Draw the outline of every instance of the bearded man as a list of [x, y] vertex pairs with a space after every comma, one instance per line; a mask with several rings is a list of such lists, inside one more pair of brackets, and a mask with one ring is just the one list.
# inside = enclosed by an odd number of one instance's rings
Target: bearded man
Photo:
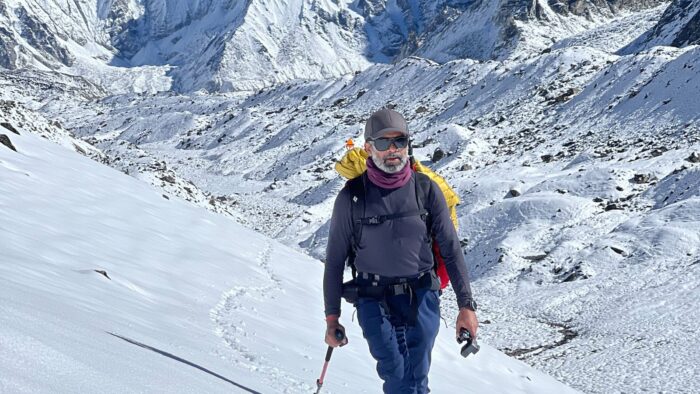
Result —
[[[357, 317], [371, 354], [377, 363], [376, 368], [385, 393], [416, 394], [429, 393], [428, 376], [433, 345], [438, 332], [440, 319], [439, 295], [440, 283], [436, 276], [432, 245], [433, 239], [437, 242], [457, 298], [459, 309], [456, 325], [457, 335], [464, 329], [476, 338], [478, 324], [466, 266], [457, 234], [443, 195], [438, 186], [423, 174], [414, 172], [409, 164], [408, 148], [410, 135], [406, 121], [398, 112], [386, 108], [373, 113], [367, 121], [364, 132], [367, 170], [359, 177], [349, 181], [336, 198], [331, 221], [323, 283], [327, 327], [325, 341], [331, 347], [347, 345], [347, 336], [336, 336], [337, 329], [344, 333], [344, 327], [339, 323], [341, 298], [344, 292], [343, 277], [346, 261], [352, 265], [354, 273], [352, 284], [356, 297], [351, 300], [357, 310]], [[428, 185], [424, 198], [419, 197], [419, 183]]]

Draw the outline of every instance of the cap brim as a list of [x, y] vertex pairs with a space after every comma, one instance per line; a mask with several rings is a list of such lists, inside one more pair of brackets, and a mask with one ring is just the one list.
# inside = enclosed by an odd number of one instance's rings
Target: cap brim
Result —
[[407, 131], [398, 129], [396, 128], [386, 128], [376, 132], [376, 136], [372, 138], [380, 138], [391, 132], [398, 132], [408, 137], [409, 135]]

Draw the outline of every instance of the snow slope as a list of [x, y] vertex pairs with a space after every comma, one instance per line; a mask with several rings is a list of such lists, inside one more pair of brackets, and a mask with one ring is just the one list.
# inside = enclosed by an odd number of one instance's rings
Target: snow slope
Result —
[[[322, 266], [316, 261], [224, 218], [175, 199], [165, 199], [148, 185], [88, 159], [19, 127], [13, 132], [0, 129], [9, 136], [17, 152], [0, 145], [0, 250], [0, 392], [9, 392], [310, 392], [320, 371], [324, 354], [321, 286]], [[436, 347], [432, 377], [434, 392], [457, 392], [466, 387], [476, 392], [505, 393], [561, 393], [574, 391], [484, 344], [478, 356], [465, 360], [458, 355], [451, 328], [442, 330]], [[357, 325], [346, 320], [351, 344], [335, 353], [323, 392], [376, 392], [379, 384]]]

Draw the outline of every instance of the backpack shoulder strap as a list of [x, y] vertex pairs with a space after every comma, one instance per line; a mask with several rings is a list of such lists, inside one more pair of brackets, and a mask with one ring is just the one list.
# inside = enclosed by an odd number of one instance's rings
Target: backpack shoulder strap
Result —
[[429, 236], [431, 235], [431, 214], [427, 208], [426, 209], [426, 204], [429, 199], [429, 194], [432, 180], [426, 175], [422, 173], [418, 172], [414, 172], [415, 176], [415, 192], [418, 206], [418, 210], [425, 213], [423, 218], [426, 224], [427, 231]]
[[362, 232], [362, 219], [365, 214], [365, 202], [366, 198], [365, 177], [364, 173], [358, 177], [352, 179], [347, 182], [347, 186], [350, 192], [351, 198], [351, 211], [352, 225], [351, 248], [348, 259], [348, 264], [352, 271], [353, 278], [356, 278], [356, 268], [354, 264], [355, 258]]

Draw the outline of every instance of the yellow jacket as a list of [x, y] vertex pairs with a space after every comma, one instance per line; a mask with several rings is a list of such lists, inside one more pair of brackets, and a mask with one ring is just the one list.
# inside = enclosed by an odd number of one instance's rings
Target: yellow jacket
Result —
[[[340, 161], [336, 162], [335, 167], [336, 171], [342, 176], [348, 179], [356, 178], [366, 171], [366, 160], [368, 156], [367, 152], [363, 148], [356, 147], [348, 151]], [[426, 175], [438, 185], [444, 196], [455, 228], [458, 228], [456, 212], [456, 207], [460, 202], [458, 195], [452, 189], [443, 178], [427, 167], [416, 161], [414, 168], [415, 171]]]

